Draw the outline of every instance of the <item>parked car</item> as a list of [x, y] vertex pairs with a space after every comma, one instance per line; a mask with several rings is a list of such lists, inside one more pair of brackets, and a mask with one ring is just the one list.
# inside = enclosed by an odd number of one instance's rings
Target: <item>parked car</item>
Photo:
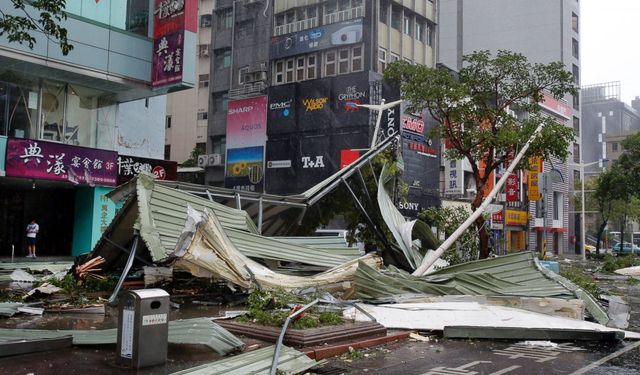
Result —
[[612, 247], [613, 252], [618, 253], [635, 253], [640, 254], [640, 247], [637, 246], [633, 244], [626, 242], [625, 242], [622, 247], [622, 251], [619, 243], [614, 244], [613, 249]]
[[585, 250], [587, 254], [590, 254], [595, 253], [596, 249], [596, 247], [592, 245], [586, 244], [585, 246]]

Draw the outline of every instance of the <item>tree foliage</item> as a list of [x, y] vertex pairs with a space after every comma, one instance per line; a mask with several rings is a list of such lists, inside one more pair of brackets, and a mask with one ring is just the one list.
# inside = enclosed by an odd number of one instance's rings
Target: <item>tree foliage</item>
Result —
[[197, 145], [196, 146], [196, 147], [191, 151], [189, 159], [185, 160], [180, 166], [183, 167], [196, 167], [198, 164], [198, 157], [206, 153], [206, 149]]
[[[430, 207], [420, 212], [418, 218], [429, 224], [431, 226], [436, 228], [438, 232], [444, 234], [445, 238], [451, 235], [467, 218], [471, 213], [463, 207], [460, 206], [456, 207]], [[449, 249], [445, 252], [442, 258], [447, 261], [452, 265], [472, 261], [478, 259], [478, 236], [475, 229], [468, 228], [456, 242], [456, 246]]]
[[6, 36], [9, 42], [14, 42], [28, 45], [30, 49], [33, 49], [36, 42], [35, 32], [42, 32], [49, 40], [54, 40], [58, 43], [63, 55], [67, 55], [74, 47], [68, 42], [66, 28], [60, 26], [61, 22], [67, 19], [65, 11], [66, 0], [10, 0], [15, 12], [7, 13], [0, 10], [0, 36]]
[[[509, 161], [529, 139], [541, 122], [545, 125], [542, 131], [531, 144], [526, 156], [539, 156], [547, 159], [554, 157], [565, 160], [569, 153], [569, 145], [575, 138], [573, 130], [542, 114], [540, 105], [544, 92], [557, 99], [576, 92], [572, 74], [566, 71], [563, 63], [535, 64], [529, 63], [523, 55], [501, 50], [494, 57], [487, 51], [479, 51], [464, 57], [464, 67], [457, 73], [441, 68], [432, 68], [400, 62], [392, 63], [385, 71], [385, 78], [400, 85], [403, 99], [407, 100], [410, 111], [420, 112], [425, 108], [438, 124], [432, 134], [448, 141], [451, 146], [446, 152], [446, 157], [453, 159], [467, 159], [471, 166], [477, 189], [471, 208], [476, 209], [482, 202], [484, 189], [492, 172], [504, 165], [508, 165]], [[488, 235], [479, 229], [484, 227], [485, 218], [481, 217], [475, 223], [479, 233], [481, 257], [488, 256]], [[521, 167], [525, 166], [527, 158], [524, 158]], [[480, 167], [481, 160], [485, 166], [483, 171]]]

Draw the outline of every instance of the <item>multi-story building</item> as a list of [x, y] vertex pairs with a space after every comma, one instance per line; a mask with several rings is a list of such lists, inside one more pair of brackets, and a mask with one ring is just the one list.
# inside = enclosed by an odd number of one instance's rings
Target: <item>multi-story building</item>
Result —
[[212, 38], [212, 16], [215, 0], [198, 0], [198, 21], [196, 69], [196, 79], [197, 85], [192, 89], [179, 91], [167, 95], [167, 107], [165, 129], [165, 151], [164, 156], [166, 160], [172, 160], [182, 163], [191, 157], [191, 152], [196, 148], [201, 154], [206, 152], [209, 100], [210, 66], [212, 54], [211, 44]]
[[[31, 31], [37, 41], [33, 48], [8, 41], [5, 36], [0, 37], [0, 181], [0, 254], [7, 257], [14, 248], [16, 255], [23, 254], [25, 225], [34, 217], [39, 224], [38, 255], [71, 255], [89, 251], [108, 225], [116, 209], [105, 196], [115, 185], [141, 170], [153, 171], [160, 178], [165, 178], [167, 170], [162, 160], [164, 144], [165, 97], [161, 94], [193, 85], [196, 41], [194, 31], [195, 8], [190, 0], [169, 4], [165, 1], [129, 0], [125, 1], [68, 1], [66, 7], [68, 19], [62, 23], [74, 48], [68, 55], [63, 55], [57, 43], [39, 31]], [[0, 9], [4, 14], [23, 16], [9, 2], [1, 2]], [[26, 12], [34, 16], [36, 10], [27, 5]]]
[[[217, 0], [213, 18], [212, 55], [207, 152], [213, 155], [209, 160], [224, 160], [223, 166], [207, 166], [206, 183], [240, 189], [280, 194], [290, 194], [302, 192], [357, 158], [361, 151], [370, 147], [375, 115], [357, 105], [398, 99], [399, 93], [381, 83], [381, 76], [387, 64], [401, 59], [412, 63], [435, 66], [436, 1], [344, 0], [254, 0], [245, 1]], [[393, 108], [382, 120], [383, 135], [404, 126], [402, 146], [406, 168], [405, 179], [409, 185], [409, 202], [401, 203], [406, 214], [414, 215], [422, 208], [438, 202], [439, 147], [426, 137], [425, 123], [420, 115], [401, 114], [401, 108]]]
[[[573, 74], [579, 86], [580, 64], [579, 2], [575, 0], [545, 0], [537, 1], [515, 0], [441, 0], [439, 4], [439, 26], [438, 61], [454, 69], [458, 69], [463, 65], [462, 56], [480, 50], [489, 50], [495, 53], [500, 49], [521, 53], [534, 63], [547, 63], [559, 61], [565, 64], [567, 70]], [[509, 242], [523, 242], [528, 230], [528, 248], [540, 250], [543, 243], [549, 243], [548, 250], [561, 253], [574, 250], [569, 248], [570, 241], [576, 238], [573, 215], [569, 215], [571, 202], [569, 186], [573, 186], [574, 173], [578, 169], [558, 160], [544, 161], [544, 172], [552, 171], [553, 182], [549, 184], [544, 201], [531, 201], [527, 211], [526, 200], [512, 210], [520, 210], [524, 215], [525, 220], [518, 220], [512, 225], [506, 224], [507, 239], [517, 239]], [[580, 125], [580, 101], [578, 96], [567, 95], [562, 101], [546, 101], [543, 105], [544, 110], [568, 126], [578, 129]], [[579, 144], [577, 140], [571, 147], [571, 151], [579, 152]], [[504, 234], [496, 232], [494, 236], [504, 238]], [[546, 209], [541, 210], [542, 202]], [[526, 216], [534, 217], [527, 221]], [[545, 232], [547, 236], [543, 242]]]
[[640, 131], [640, 99], [633, 100], [631, 106], [621, 101], [620, 96], [620, 82], [610, 82], [599, 84], [582, 86], [582, 127], [583, 151], [582, 158], [585, 164], [599, 162], [591, 166], [585, 167], [585, 171], [591, 173], [599, 173], [607, 163], [617, 159], [621, 150], [620, 142], [628, 135]]

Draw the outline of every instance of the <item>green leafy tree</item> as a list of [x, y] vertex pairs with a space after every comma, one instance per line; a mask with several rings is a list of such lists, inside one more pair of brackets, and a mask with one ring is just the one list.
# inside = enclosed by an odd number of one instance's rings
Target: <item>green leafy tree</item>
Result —
[[202, 146], [196, 145], [190, 154], [190, 157], [179, 166], [184, 167], [196, 167], [198, 163], [198, 157], [206, 153], [206, 149]]
[[640, 199], [640, 132], [626, 138], [622, 143], [623, 152], [615, 162], [611, 169], [618, 177], [611, 187], [615, 197], [624, 203], [624, 209], [620, 218], [621, 248], [624, 242], [626, 223], [629, 218], [637, 218], [639, 215], [634, 204], [634, 199]]
[[56, 41], [59, 45], [63, 55], [67, 55], [74, 47], [68, 42], [66, 28], [60, 26], [61, 22], [67, 19], [65, 11], [66, 0], [9, 0], [15, 10], [12, 14], [6, 13], [0, 10], [0, 36], [6, 36], [9, 42], [15, 42], [28, 45], [31, 50], [37, 42], [33, 32], [42, 32], [48, 39]]
[[[451, 235], [467, 218], [472, 213], [463, 207], [460, 206], [456, 207], [430, 207], [420, 212], [418, 218], [424, 221], [433, 227], [436, 227], [438, 232], [444, 234], [445, 238]], [[474, 228], [469, 228], [464, 232], [456, 243], [456, 247], [449, 248], [442, 257], [451, 265], [468, 262], [478, 259], [478, 236]]]
[[[575, 138], [573, 130], [542, 114], [539, 103], [543, 100], [543, 91], [557, 99], [576, 92], [573, 78], [561, 62], [545, 64], [530, 64], [523, 55], [506, 51], [499, 51], [494, 58], [487, 50], [464, 56], [464, 66], [457, 74], [442, 68], [435, 69], [420, 65], [412, 65], [405, 62], [392, 63], [385, 71], [385, 78], [400, 85], [403, 99], [407, 100], [411, 111], [419, 112], [426, 108], [439, 125], [434, 129], [432, 134], [448, 141], [451, 146], [446, 152], [446, 157], [452, 159], [467, 159], [470, 164], [477, 187], [477, 193], [471, 204], [474, 210], [481, 205], [484, 191], [491, 173], [508, 162], [530, 138], [539, 124], [545, 124], [544, 128], [532, 143], [525, 156], [556, 157], [563, 160], [568, 156], [568, 146]], [[474, 222], [479, 236], [480, 258], [488, 257], [488, 233], [482, 229], [485, 225], [485, 218], [481, 216]], [[485, 166], [484, 171], [479, 167], [482, 160]], [[517, 117], [510, 111], [518, 113]]]
[[[596, 253], [600, 255], [600, 243], [603, 238], [604, 231], [610, 221], [621, 218], [625, 209], [626, 202], [620, 200], [621, 191], [618, 186], [625, 183], [626, 176], [621, 173], [620, 167], [614, 167], [605, 171], [592, 180], [585, 183], [588, 189], [594, 192], [587, 198], [585, 198], [585, 206], [590, 208], [592, 207], [598, 211], [599, 223], [597, 230]], [[579, 205], [575, 207], [582, 208]]]

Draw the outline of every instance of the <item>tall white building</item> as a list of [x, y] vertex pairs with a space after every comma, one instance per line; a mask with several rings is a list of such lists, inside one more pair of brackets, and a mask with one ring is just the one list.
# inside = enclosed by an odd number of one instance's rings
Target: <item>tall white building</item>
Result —
[[[580, 24], [579, 0], [441, 0], [439, 5], [439, 26], [438, 61], [454, 69], [459, 69], [462, 64], [462, 56], [480, 50], [489, 50], [495, 53], [500, 49], [521, 53], [532, 63], [546, 63], [561, 61], [574, 75], [578, 86], [580, 74]], [[506, 229], [515, 232], [528, 232], [528, 248], [532, 250], [541, 248], [543, 236], [546, 232], [548, 249], [560, 254], [574, 251], [576, 237], [575, 226], [571, 197], [574, 178], [579, 168], [567, 164], [574, 159], [570, 157], [566, 162], [545, 161], [544, 172], [554, 169], [560, 172], [562, 177], [556, 172], [545, 200], [546, 221], [542, 219], [543, 212], [540, 202], [531, 202], [529, 208], [530, 218], [528, 225]], [[564, 100], [543, 106], [545, 112], [579, 132], [580, 128], [580, 97], [567, 95]], [[570, 146], [571, 152], [579, 155], [580, 147], [577, 138], [575, 144]], [[527, 210], [527, 204], [523, 203], [519, 210]]]

